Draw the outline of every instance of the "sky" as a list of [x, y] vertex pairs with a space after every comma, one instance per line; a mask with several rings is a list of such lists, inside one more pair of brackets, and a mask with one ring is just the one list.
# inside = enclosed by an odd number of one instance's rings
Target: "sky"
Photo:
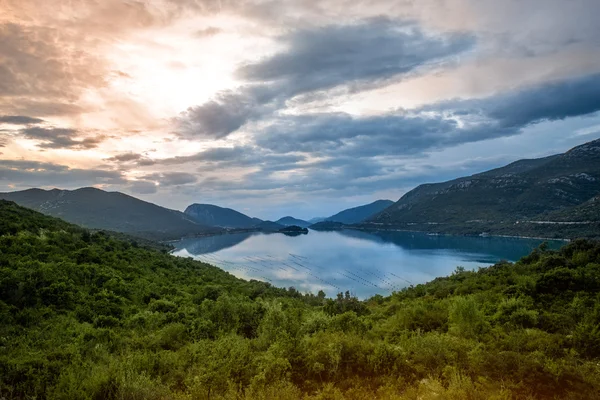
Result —
[[381, 199], [396, 200], [418, 184], [443, 181], [497, 167], [519, 159], [551, 155], [600, 137], [600, 1], [596, 0], [280, 0], [0, 0], [0, 191], [16, 191], [34, 187], [72, 189], [88, 186], [123, 192], [166, 207], [182, 210], [191, 203], [209, 203], [232, 208], [258, 218], [275, 219], [285, 215], [306, 218], [331, 215], [341, 210]]

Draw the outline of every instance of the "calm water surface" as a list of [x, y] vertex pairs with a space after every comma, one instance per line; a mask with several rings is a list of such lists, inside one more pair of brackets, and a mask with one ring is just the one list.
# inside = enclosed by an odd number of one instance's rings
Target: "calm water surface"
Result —
[[[543, 240], [490, 237], [433, 236], [422, 233], [402, 232], [366, 232], [352, 230], [321, 232], [311, 230], [309, 234], [292, 237], [279, 233], [242, 233], [183, 240], [175, 243], [174, 255], [189, 257], [215, 265], [241, 278], [267, 281], [278, 287], [294, 287], [302, 292], [309, 291], [316, 294], [321, 288], [329, 296], [335, 296], [336, 292], [349, 290], [361, 299], [377, 294], [385, 295], [408, 286], [427, 282], [437, 277], [449, 275], [460, 265], [469, 270], [495, 263], [501, 260], [516, 261], [538, 246]], [[557, 248], [565, 242], [550, 242], [550, 247]]]

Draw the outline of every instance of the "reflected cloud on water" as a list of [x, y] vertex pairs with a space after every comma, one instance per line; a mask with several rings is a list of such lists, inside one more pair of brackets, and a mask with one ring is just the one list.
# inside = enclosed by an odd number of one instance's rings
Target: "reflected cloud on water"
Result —
[[[184, 240], [174, 243], [176, 250], [172, 253], [178, 256], [190, 257], [219, 267], [241, 278], [262, 280], [281, 287], [292, 286], [301, 291], [316, 293], [321, 289], [333, 298], [337, 292], [348, 290], [360, 298], [367, 298], [377, 294], [387, 295], [408, 286], [427, 282], [437, 277], [450, 275], [458, 265], [471, 270], [503, 260], [514, 261], [527, 254], [540, 244], [543, 240], [511, 238], [444, 236], [434, 236], [423, 233], [343, 230], [328, 232], [311, 231], [306, 235], [292, 237], [281, 234], [265, 234], [257, 232], [232, 234]], [[552, 242], [551, 247], [558, 247], [561, 242]]]

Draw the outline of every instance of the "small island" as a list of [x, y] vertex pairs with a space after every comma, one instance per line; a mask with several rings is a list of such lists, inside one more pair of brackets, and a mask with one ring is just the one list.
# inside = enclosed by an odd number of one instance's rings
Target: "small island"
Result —
[[295, 236], [303, 234], [308, 234], [308, 230], [307, 228], [303, 228], [299, 226], [295, 225], [291, 225], [283, 228], [278, 231], [279, 232], [285, 234], [289, 236]]

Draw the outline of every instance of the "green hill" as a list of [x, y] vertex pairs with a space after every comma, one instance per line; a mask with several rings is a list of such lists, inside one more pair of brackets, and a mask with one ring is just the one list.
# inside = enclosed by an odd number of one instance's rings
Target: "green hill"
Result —
[[75, 226], [0, 200], [0, 396], [7, 399], [322, 399], [598, 399], [600, 384], [600, 242], [578, 240], [555, 252], [541, 247], [517, 263], [502, 263], [473, 272], [458, 268], [451, 276], [362, 302], [345, 292], [327, 300], [324, 293], [303, 295], [294, 289], [277, 289], [264, 282], [240, 280], [220, 269], [188, 258], [179, 258]]
[[[518, 161], [501, 168], [446, 182], [422, 185], [405, 194], [399, 201], [368, 220], [368, 223], [382, 226], [449, 233], [490, 233], [527, 234], [531, 231], [546, 232], [547, 238], [565, 230], [556, 224], [546, 224], [544, 229], [531, 228], [532, 222], [547, 221], [555, 216], [564, 222], [569, 215], [578, 219], [576, 209], [600, 194], [600, 140], [596, 140], [572, 149], [566, 153], [540, 159]], [[570, 227], [570, 236], [595, 236], [586, 224]], [[592, 206], [586, 208], [585, 217], [595, 221], [600, 221], [600, 208]]]
[[98, 189], [89, 187], [70, 191], [55, 189], [51, 190], [33, 189], [18, 192], [0, 193], [0, 199], [12, 201], [22, 206], [53, 216], [61, 218], [69, 222], [93, 229], [100, 229], [126, 233], [150, 239], [163, 240], [173, 239], [219, 231], [218, 229], [199, 224], [183, 213], [156, 205], [119, 192], [108, 192]]

